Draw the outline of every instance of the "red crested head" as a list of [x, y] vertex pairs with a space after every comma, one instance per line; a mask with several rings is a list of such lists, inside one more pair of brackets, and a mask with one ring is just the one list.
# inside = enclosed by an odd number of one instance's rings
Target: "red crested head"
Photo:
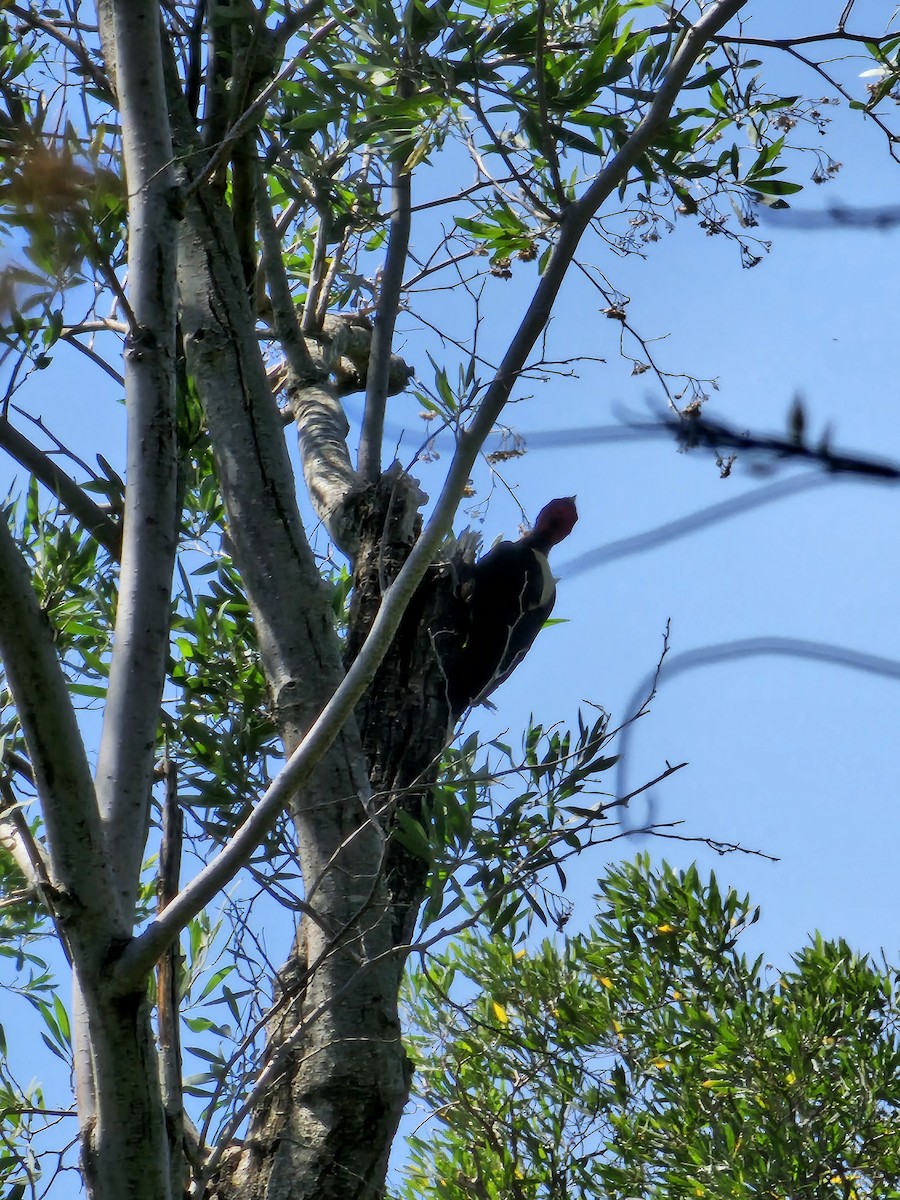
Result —
[[578, 519], [574, 496], [551, 500], [540, 512], [530, 537], [549, 549], [569, 536]]

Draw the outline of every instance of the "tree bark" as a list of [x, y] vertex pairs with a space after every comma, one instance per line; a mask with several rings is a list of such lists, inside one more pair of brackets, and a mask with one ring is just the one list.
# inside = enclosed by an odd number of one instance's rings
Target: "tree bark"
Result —
[[[289, 961], [280, 973], [278, 1003], [269, 1029], [268, 1060], [248, 1136], [229, 1185], [221, 1193], [247, 1200], [345, 1200], [373, 1200], [382, 1195], [388, 1159], [411, 1084], [411, 1069], [402, 1045], [397, 1005], [407, 948], [425, 892], [429, 863], [389, 837], [399, 807], [418, 820], [448, 737], [450, 713], [445, 684], [445, 657], [458, 642], [463, 617], [456, 584], [456, 563], [443, 563], [431, 569], [416, 592], [374, 682], [356, 709], [374, 798], [375, 822], [387, 838], [367, 894], [357, 891], [361, 919], [338, 936], [305, 918]], [[366, 492], [359, 506], [360, 542], [346, 655], [349, 664], [363, 643], [385, 591], [401, 568], [420, 531], [421, 492], [397, 467]], [[300, 798], [294, 810], [310, 899], [320, 917], [324, 911], [303, 853], [309, 835], [319, 836]]]

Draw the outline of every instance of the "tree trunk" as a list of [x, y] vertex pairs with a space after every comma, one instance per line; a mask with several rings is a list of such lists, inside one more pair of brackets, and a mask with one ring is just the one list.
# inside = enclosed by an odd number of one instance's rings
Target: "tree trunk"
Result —
[[[411, 1085], [411, 1068], [402, 1045], [397, 1006], [407, 949], [425, 891], [430, 863], [405, 849], [390, 833], [399, 807], [420, 821], [429, 787], [434, 781], [450, 726], [443, 657], [458, 643], [461, 618], [455, 563], [434, 566], [412, 600], [391, 648], [356, 714], [368, 762], [376, 824], [386, 840], [374, 879], [356, 862], [355, 829], [347, 820], [348, 806], [336, 792], [329, 810], [335, 822], [343, 812], [344, 827], [327, 839], [338, 846], [336, 865], [318, 886], [352, 889], [359, 913], [344, 930], [323, 930], [318, 920], [305, 916], [292, 956], [280, 974], [276, 1012], [270, 1024], [266, 1069], [271, 1078], [261, 1097], [230, 1185], [221, 1192], [248, 1200], [373, 1200], [382, 1195], [390, 1150]], [[359, 502], [360, 541], [346, 654], [349, 663], [364, 640], [385, 590], [401, 567], [420, 529], [416, 483], [394, 468]], [[309, 903], [322, 915], [316, 879], [307, 862], [310, 837], [321, 839], [322, 814], [305, 811], [301, 796], [293, 809]], [[368, 893], [357, 887], [361, 877], [367, 881]]]

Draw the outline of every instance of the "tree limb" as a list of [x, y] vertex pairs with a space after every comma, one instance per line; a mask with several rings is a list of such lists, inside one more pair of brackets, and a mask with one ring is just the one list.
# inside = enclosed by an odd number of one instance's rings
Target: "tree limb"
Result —
[[0, 421], [0, 445], [55, 496], [66, 510], [87, 530], [116, 562], [121, 554], [121, 530], [117, 522], [102, 509], [71, 477], [61, 470], [51, 457], [35, 445], [3, 417]]
[[[666, 420], [661, 427], [675, 434], [683, 448], [690, 449], [703, 445], [718, 452], [725, 448], [772, 461], [800, 461], [819, 467], [830, 475], [850, 475], [883, 482], [900, 482], [900, 464], [859, 454], [838, 452], [832, 449], [827, 432], [817, 445], [809, 445], [802, 434], [770, 435], [737, 431], [723, 422], [709, 419], [697, 411], [680, 419]], [[797, 410], [803, 419], [803, 408], [797, 405]]]
[[169, 606], [178, 530], [175, 392], [175, 302], [176, 197], [172, 147], [163, 78], [158, 4], [151, 1], [127, 4], [114, 0], [100, 19], [116, 46], [115, 87], [122, 122], [125, 171], [130, 191], [129, 302], [136, 323], [126, 341], [127, 475], [122, 556], [113, 652], [97, 765], [97, 792], [111, 864], [118, 877], [123, 914], [131, 911], [136, 899], [149, 818], [157, 729], [169, 644]]
[[103, 838], [89, 766], [57, 653], [52, 628], [39, 606], [27, 567], [4, 518], [0, 523], [0, 655], [31, 758], [35, 786], [41, 801], [47, 840], [51, 881], [74, 911], [87, 915], [107, 928], [112, 923], [123, 937], [127, 931], [121, 921], [116, 922], [116, 902], [111, 875], [103, 849]]
[[900, 682], [900, 660], [871, 654], [824, 642], [779, 636], [760, 636], [700, 647], [669, 656], [634, 691], [625, 709], [628, 716], [623, 726], [620, 755], [617, 767], [616, 794], [621, 797], [627, 793], [627, 769], [630, 762], [630, 739], [635, 728], [630, 714], [635, 713], [643, 697], [644, 705], [654, 696], [661, 685], [688, 671], [730, 661], [756, 657], [783, 657], [829, 664]]
[[348, 515], [349, 502], [361, 489], [361, 481], [352, 465], [346, 441], [349, 425], [342, 405], [328, 379], [329, 370], [321, 356], [313, 358], [301, 331], [285, 271], [280, 242], [267, 189], [260, 172], [257, 185], [257, 208], [263, 251], [263, 262], [272, 309], [273, 327], [287, 359], [286, 391], [297, 427], [304, 478], [313, 504], [335, 544], [352, 558], [357, 542]]
[[[381, 473], [382, 463], [381, 459], [385, 409], [388, 394], [393, 338], [397, 314], [399, 310], [403, 278], [408, 252], [411, 227], [411, 173], [403, 159], [409, 144], [404, 142], [395, 153], [391, 178], [391, 206], [389, 240], [381, 279], [367, 377], [366, 395], [359, 449], [358, 467], [361, 477], [370, 483], [376, 481]], [[405, 101], [412, 93], [412, 82], [402, 74], [397, 89], [399, 98]]]

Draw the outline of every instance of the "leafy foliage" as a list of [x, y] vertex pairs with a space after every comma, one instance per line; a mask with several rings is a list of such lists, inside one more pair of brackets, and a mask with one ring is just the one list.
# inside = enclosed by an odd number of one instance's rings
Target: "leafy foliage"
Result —
[[795, 955], [792, 968], [765, 980], [761, 959], [748, 961], [738, 944], [760, 913], [747, 900], [691, 869], [652, 868], [647, 856], [612, 870], [601, 883], [597, 916], [586, 934], [525, 948], [475, 932], [414, 975], [407, 998], [416, 1034], [416, 1093], [430, 1116], [410, 1140], [411, 1160], [397, 1196], [582, 1197], [759, 1197], [886, 1198], [900, 1196], [900, 970], [856, 955], [845, 942], [817, 938]]

